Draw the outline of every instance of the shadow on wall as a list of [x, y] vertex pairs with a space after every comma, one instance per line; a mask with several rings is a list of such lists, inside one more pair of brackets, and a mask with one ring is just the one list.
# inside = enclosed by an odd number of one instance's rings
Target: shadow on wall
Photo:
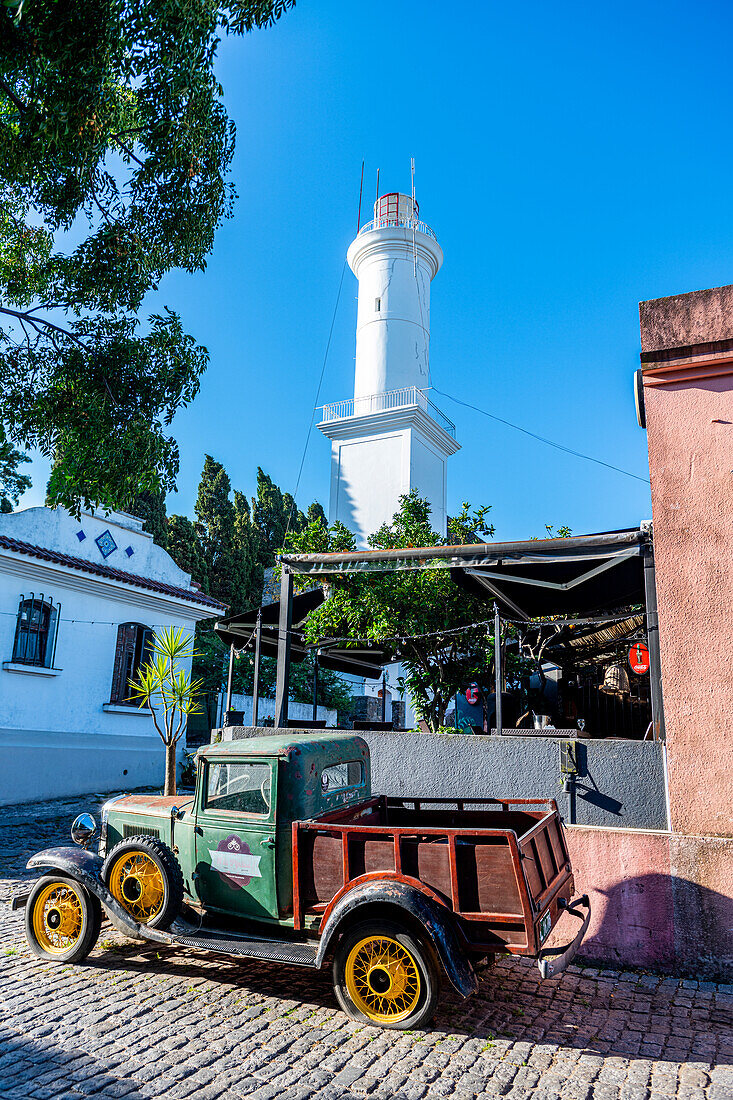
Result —
[[673, 875], [648, 874], [621, 880], [607, 889], [593, 889], [591, 882], [584, 885], [591, 898], [593, 918], [580, 953], [583, 957], [617, 965], [632, 965], [675, 974], [692, 974], [696, 977], [720, 981], [733, 980], [733, 899], [699, 884]]

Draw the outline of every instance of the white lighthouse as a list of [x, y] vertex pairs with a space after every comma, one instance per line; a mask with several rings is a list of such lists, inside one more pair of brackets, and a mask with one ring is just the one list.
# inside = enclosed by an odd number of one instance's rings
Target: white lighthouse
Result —
[[446, 529], [446, 458], [458, 450], [454, 425], [433, 405], [429, 395], [430, 284], [442, 265], [444, 255], [431, 228], [419, 220], [418, 204], [406, 194], [390, 193], [376, 199], [373, 220], [361, 228], [347, 252], [348, 263], [359, 281], [354, 397], [325, 407], [319, 428], [332, 442], [330, 522], [340, 520], [356, 534], [358, 546], [366, 546], [368, 537], [395, 514], [400, 496], [414, 488], [431, 503], [433, 527], [442, 535]]

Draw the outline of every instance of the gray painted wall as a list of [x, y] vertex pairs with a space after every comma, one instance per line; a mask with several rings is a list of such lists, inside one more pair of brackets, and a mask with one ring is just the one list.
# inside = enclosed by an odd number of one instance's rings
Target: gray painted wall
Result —
[[[667, 828], [663, 754], [661, 743], [618, 740], [582, 740], [577, 742], [580, 771], [573, 795], [563, 791], [559, 760], [560, 737], [517, 736], [443, 735], [358, 731], [369, 744], [372, 761], [372, 787], [375, 792], [395, 796], [452, 797], [554, 797], [567, 824], [574, 824], [663, 830]], [[211, 733], [227, 740], [273, 733], [272, 728], [231, 727]]]

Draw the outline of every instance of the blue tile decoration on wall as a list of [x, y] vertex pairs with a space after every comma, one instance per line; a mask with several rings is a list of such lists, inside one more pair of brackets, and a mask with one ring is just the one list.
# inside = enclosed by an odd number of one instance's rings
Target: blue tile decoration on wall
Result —
[[79, 530], [76, 534], [77, 539], [81, 542], [85, 540], [87, 536], [83, 530]]
[[95, 542], [104, 558], [108, 558], [118, 547], [108, 529], [95, 539]]
[[132, 557], [134, 553], [134, 550], [132, 546], [128, 546], [125, 550], [125, 554], [126, 553], [128, 557]]

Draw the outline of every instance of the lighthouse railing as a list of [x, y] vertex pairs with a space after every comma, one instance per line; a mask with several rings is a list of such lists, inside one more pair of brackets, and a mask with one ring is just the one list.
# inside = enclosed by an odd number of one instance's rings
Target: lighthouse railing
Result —
[[322, 423], [401, 408], [418, 407], [428, 414], [446, 433], [455, 439], [455, 424], [427, 397], [427, 391], [416, 387], [404, 387], [398, 389], [341, 401], [322, 407]]
[[393, 215], [376, 218], [362, 226], [358, 231], [358, 235], [373, 230], [385, 228], [403, 228], [412, 229], [414, 225], [416, 231], [421, 232], [437, 242], [436, 234], [428, 224], [422, 221], [417, 220], [408, 216], [398, 216]]

